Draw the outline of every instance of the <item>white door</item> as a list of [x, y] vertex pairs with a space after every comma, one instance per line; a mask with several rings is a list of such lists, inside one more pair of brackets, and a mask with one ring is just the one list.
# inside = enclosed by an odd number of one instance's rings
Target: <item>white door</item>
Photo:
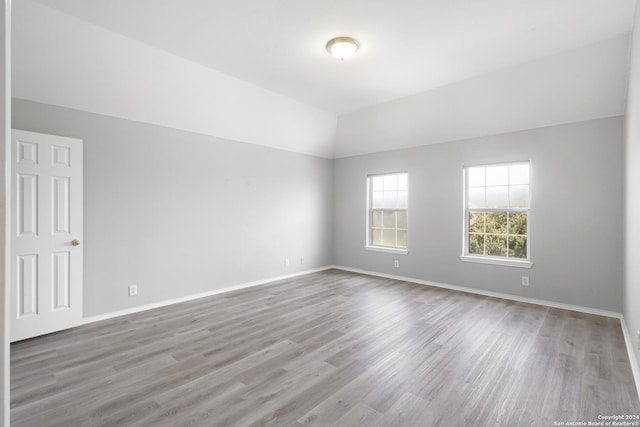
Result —
[[17, 130], [12, 130], [12, 147], [11, 182], [12, 188], [11, 265], [11, 342], [76, 326], [82, 323], [82, 229], [83, 163], [82, 140]]

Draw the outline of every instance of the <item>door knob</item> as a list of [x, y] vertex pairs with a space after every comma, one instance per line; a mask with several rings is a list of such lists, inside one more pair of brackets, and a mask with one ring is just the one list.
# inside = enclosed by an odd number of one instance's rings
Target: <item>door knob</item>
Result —
[[74, 241], [73, 239], [71, 243], [72, 245], [73, 246], [78, 246], [80, 245], [80, 241], [76, 239], [74, 239]]

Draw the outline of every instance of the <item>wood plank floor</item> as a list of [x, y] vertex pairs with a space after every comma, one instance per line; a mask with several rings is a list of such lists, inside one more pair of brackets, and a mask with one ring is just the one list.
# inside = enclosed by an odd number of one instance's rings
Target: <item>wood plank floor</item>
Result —
[[640, 408], [619, 320], [334, 270], [328, 271], [113, 319], [13, 344], [11, 348], [11, 426], [345, 426], [545, 426], [557, 421], [596, 421], [598, 415], [640, 414]]

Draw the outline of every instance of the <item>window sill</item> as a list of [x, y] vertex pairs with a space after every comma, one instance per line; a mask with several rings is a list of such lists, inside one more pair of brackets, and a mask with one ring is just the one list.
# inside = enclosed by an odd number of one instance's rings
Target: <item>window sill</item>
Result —
[[461, 261], [467, 262], [489, 264], [505, 266], [521, 268], [530, 268], [534, 265], [532, 262], [524, 260], [519, 260], [496, 258], [474, 256], [464, 255], [460, 257]]
[[366, 245], [365, 248], [367, 250], [372, 251], [389, 253], [406, 255], [408, 254], [408, 250], [404, 249], [385, 247], [374, 246]]

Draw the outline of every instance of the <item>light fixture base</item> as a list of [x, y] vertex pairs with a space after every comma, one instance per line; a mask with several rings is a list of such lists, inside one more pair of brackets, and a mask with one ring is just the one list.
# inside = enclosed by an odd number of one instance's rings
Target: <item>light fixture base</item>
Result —
[[326, 46], [326, 50], [334, 57], [338, 59], [343, 60], [348, 58], [352, 56], [360, 47], [360, 43], [355, 39], [351, 37], [342, 36], [331, 39], [327, 42]]

